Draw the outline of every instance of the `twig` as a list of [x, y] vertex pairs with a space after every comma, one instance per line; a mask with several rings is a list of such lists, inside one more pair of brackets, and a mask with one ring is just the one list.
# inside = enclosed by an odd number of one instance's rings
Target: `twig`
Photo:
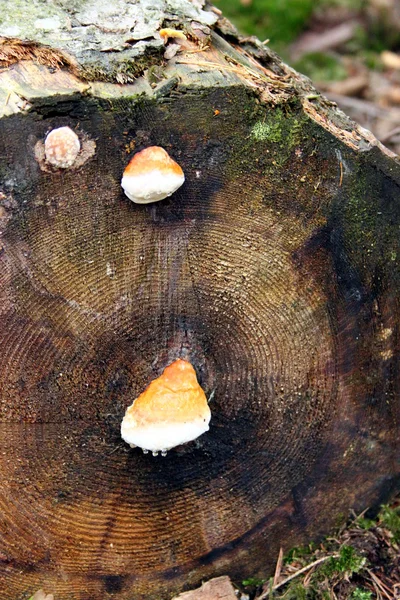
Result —
[[353, 19], [331, 28], [320, 33], [307, 33], [302, 35], [297, 43], [294, 43], [290, 49], [291, 56], [297, 59], [301, 57], [304, 54], [312, 52], [325, 52], [341, 45], [353, 38], [355, 29], [358, 26], [359, 22]]
[[353, 518], [353, 523], [357, 521], [361, 518], [363, 518], [366, 513], [370, 508], [371, 507], [366, 507], [362, 512], [357, 515], [353, 509], [351, 511]]
[[393, 585], [393, 591], [395, 599], [395, 600], [399, 600], [400, 596], [400, 583]]
[[343, 186], [342, 185], [343, 179], [343, 168], [342, 161], [340, 161], [340, 176], [339, 187]]
[[378, 600], [382, 600], [382, 596], [381, 592], [379, 588], [373, 579], [371, 578], [372, 585], [376, 595], [377, 599]]
[[314, 569], [310, 569], [308, 573], [305, 576], [302, 583], [305, 588], [307, 588], [312, 577], [315, 571]]
[[353, 109], [359, 113], [360, 112], [373, 118], [383, 118], [389, 121], [398, 123], [400, 111], [397, 109], [384, 109], [371, 102], [364, 100], [341, 95], [329, 92], [325, 92], [328, 99], [338, 104], [347, 110]]
[[209, 46], [204, 46], [206, 47], [196, 49], [194, 50], [184, 50], [185, 54], [193, 54], [200, 53], [204, 52], [209, 49]]
[[388, 141], [394, 136], [400, 133], [400, 126], [397, 126], [386, 134], [382, 136], [380, 136], [380, 140], [383, 144], [384, 143]]
[[278, 582], [281, 572], [283, 561], [283, 549], [281, 546], [279, 553], [276, 565], [273, 581], [272, 588], [274, 588], [278, 583]]
[[391, 594], [391, 590], [385, 586], [381, 580], [369, 569], [366, 569], [372, 580], [380, 590], [386, 597], [389, 600], [393, 600], [392, 596], [388, 594], [386, 590], [388, 590]]
[[[329, 559], [334, 558], [338, 558], [341, 556], [338, 554], [332, 554], [334, 555], [325, 556], [307, 565], [282, 581], [278, 584], [277, 584], [272, 587], [272, 592], [282, 587], [288, 583], [293, 579], [306, 572], [310, 569], [324, 562]], [[256, 600], [264, 600], [268, 597], [270, 592], [269, 587], [268, 589], [259, 596], [258, 596]]]

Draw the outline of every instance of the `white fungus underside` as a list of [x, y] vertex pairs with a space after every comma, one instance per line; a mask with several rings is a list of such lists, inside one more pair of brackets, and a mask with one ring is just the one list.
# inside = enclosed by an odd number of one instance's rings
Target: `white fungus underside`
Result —
[[169, 196], [173, 193], [183, 184], [185, 179], [183, 175], [181, 176], [174, 173], [168, 174], [161, 173], [158, 169], [142, 175], [132, 176], [123, 176], [121, 183], [125, 193], [129, 199], [136, 203], [145, 204], [162, 200]]
[[152, 452], [165, 451], [177, 446], [186, 443], [195, 439], [204, 433], [209, 430], [209, 417], [205, 422], [202, 418], [190, 423], [172, 424], [165, 424], [151, 425], [143, 427], [135, 426], [131, 419], [124, 418], [121, 425], [121, 437], [129, 444]]

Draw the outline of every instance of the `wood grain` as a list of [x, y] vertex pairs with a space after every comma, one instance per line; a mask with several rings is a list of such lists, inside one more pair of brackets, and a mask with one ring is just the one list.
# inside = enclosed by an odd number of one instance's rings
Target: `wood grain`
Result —
[[[5, 599], [22, 599], [42, 587], [58, 600], [160, 598], [196, 585], [207, 577], [226, 573], [237, 579], [268, 573], [281, 546], [286, 549], [325, 531], [352, 507], [358, 510], [384, 499], [399, 483], [399, 254], [400, 250], [399, 165], [355, 131], [342, 128], [342, 115], [328, 121], [323, 106], [304, 109], [301, 102], [263, 100], [252, 80], [228, 70], [225, 85], [215, 85], [222, 72], [203, 77], [194, 66], [182, 65], [183, 81], [197, 78], [195, 87], [170, 88], [165, 96], [139, 96], [104, 83], [83, 92], [74, 78], [74, 94], [58, 98], [50, 90], [46, 99], [26, 95], [33, 108], [0, 119], [0, 349], [0, 588]], [[190, 360], [208, 397], [213, 393], [211, 429], [196, 441], [156, 459], [129, 447], [120, 439], [120, 422], [129, 403], [172, 361], [180, 357]], [[149, 145], [162, 145], [184, 170], [186, 182], [169, 200], [139, 207], [127, 200], [120, 186], [121, 174], [133, 153]], [[67, 125], [96, 143], [95, 153], [79, 168], [58, 172], [41, 169], [34, 149], [51, 128]], [[200, 58], [211, 62], [227, 44], [222, 40]], [[142, 80], [134, 90], [147, 88]]]

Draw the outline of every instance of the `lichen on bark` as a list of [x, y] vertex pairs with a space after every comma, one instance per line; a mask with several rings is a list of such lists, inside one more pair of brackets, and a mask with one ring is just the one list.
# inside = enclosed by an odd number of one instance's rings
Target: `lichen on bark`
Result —
[[[0, 37], [8, 39], [18, 38], [28, 40], [63, 51], [75, 58], [82, 76], [91, 81], [96, 80], [115, 81], [121, 83], [132, 81], [147, 67], [162, 59], [165, 45], [158, 32], [165, 21], [172, 21], [179, 25], [194, 21], [204, 25], [213, 25], [218, 17], [214, 12], [204, 9], [204, 0], [193, 3], [188, 0], [161, 0], [143, 1], [137, 0], [108, 2], [104, 0], [82, 0], [71, 3], [46, 1], [38, 3], [25, 0], [16, 0], [12, 2], [12, 11], [8, 0], [0, 0]], [[5, 60], [0, 48], [0, 62]]]

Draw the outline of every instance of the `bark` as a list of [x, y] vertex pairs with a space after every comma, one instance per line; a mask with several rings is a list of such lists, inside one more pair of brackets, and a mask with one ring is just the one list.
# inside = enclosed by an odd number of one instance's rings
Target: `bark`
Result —
[[[0, 446], [0, 583], [3, 599], [25, 598], [41, 587], [58, 600], [167, 598], [214, 575], [228, 574], [234, 579], [269, 574], [279, 552], [323, 534], [352, 508], [358, 511], [386, 499], [399, 483], [399, 334], [400, 170], [398, 160], [312, 88], [310, 82], [282, 63], [268, 48], [253, 38], [240, 38], [228, 22], [200, 2], [148, 2], [91, 3], [10, 1], [1, 27], [0, 132]], [[127, 405], [178, 356], [191, 361], [208, 396], [213, 394], [211, 430], [196, 441], [156, 458], [129, 447], [120, 439], [120, 424]], [[141, 207], [128, 201], [120, 186], [121, 173], [134, 152], [150, 145], [162, 145], [183, 168], [187, 182], [169, 200]], [[43, 141], [49, 129], [69, 124], [81, 138], [82, 151], [76, 165], [66, 170], [53, 169], [43, 159]], [[162, 25], [183, 29], [188, 37], [174, 57], [173, 39], [165, 48], [157, 33]]]

